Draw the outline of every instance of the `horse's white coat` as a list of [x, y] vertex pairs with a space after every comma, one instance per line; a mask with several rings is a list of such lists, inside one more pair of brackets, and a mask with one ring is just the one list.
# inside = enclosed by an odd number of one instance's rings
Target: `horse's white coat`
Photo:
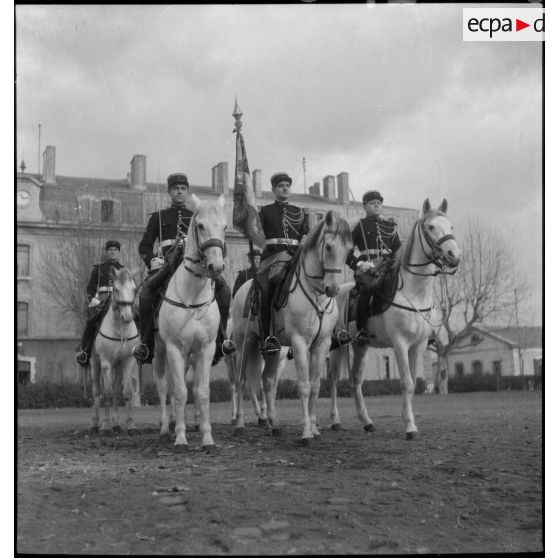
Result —
[[[94, 408], [93, 429], [99, 428], [99, 416], [100, 396], [104, 397], [105, 416], [100, 427], [101, 433], [107, 433], [111, 428], [116, 430], [120, 429], [118, 414], [118, 397], [121, 388], [126, 401], [127, 415], [126, 429], [130, 432], [137, 430], [132, 417], [132, 397], [139, 392], [139, 377], [136, 362], [132, 355], [132, 346], [137, 343], [138, 332], [133, 317], [132, 307], [135, 291], [135, 283], [130, 273], [124, 267], [113, 272], [113, 286], [112, 303], [101, 323], [100, 331], [95, 340], [91, 357], [91, 374], [93, 390]], [[113, 338], [108, 339], [102, 335]]]
[[[429, 334], [438, 320], [435, 309], [431, 312], [415, 312], [391, 305], [385, 312], [368, 320], [368, 332], [375, 335], [379, 341], [393, 347], [400, 375], [403, 399], [402, 419], [405, 425], [406, 434], [410, 439], [417, 430], [412, 409], [412, 402], [417, 374], [422, 371], [424, 354]], [[427, 262], [433, 257], [433, 249], [419, 236], [423, 233], [419, 225], [413, 229], [413, 234], [401, 248], [397, 256], [401, 264], [399, 282], [404, 287], [397, 290], [394, 300], [398, 305], [420, 309], [433, 307], [433, 290], [434, 274], [438, 269], [434, 263], [408, 268], [405, 264]], [[438, 211], [430, 209], [430, 202], [426, 200], [423, 207], [424, 228], [434, 243], [443, 240], [438, 249], [438, 257], [444, 264], [454, 268], [458, 265], [461, 254], [456, 241], [451, 235], [453, 228], [451, 221], [446, 217], [447, 203], [445, 199]], [[366, 353], [369, 347], [360, 347], [354, 344], [354, 359], [351, 375], [354, 386], [354, 395], [357, 414], [367, 430], [373, 430], [373, 423], [367, 412], [362, 392], [362, 385]], [[337, 406], [335, 385], [346, 362], [347, 346], [331, 352], [330, 362], [332, 387], [331, 412], [332, 425], [339, 425], [339, 414]], [[341, 286], [337, 299], [340, 310], [340, 326], [342, 323], [349, 294], [355, 283], [350, 282]], [[445, 240], [446, 234], [452, 237]]]
[[[213, 278], [217, 278], [225, 268], [222, 249], [217, 246], [211, 246], [204, 250], [205, 266], [200, 261], [200, 247], [211, 239], [218, 239], [224, 246], [226, 223], [224, 196], [220, 196], [217, 202], [201, 201], [193, 194], [192, 199], [195, 212], [189, 228], [185, 243], [183, 265], [179, 266], [171, 278], [165, 296], [172, 301], [188, 306], [208, 303], [199, 308], [189, 308], [177, 307], [163, 300], [159, 313], [153, 366], [161, 407], [161, 436], [169, 436], [169, 418], [166, 407], [166, 397], [169, 390], [173, 402], [176, 434], [175, 446], [187, 446], [185, 418], [185, 408], [187, 397], [185, 374], [188, 366], [192, 364], [194, 379], [194, 395], [200, 412], [200, 430], [202, 437], [202, 446], [208, 448], [214, 446], [209, 416], [209, 391], [210, 371], [219, 323], [219, 312], [214, 296]], [[187, 271], [186, 264], [193, 272]]]

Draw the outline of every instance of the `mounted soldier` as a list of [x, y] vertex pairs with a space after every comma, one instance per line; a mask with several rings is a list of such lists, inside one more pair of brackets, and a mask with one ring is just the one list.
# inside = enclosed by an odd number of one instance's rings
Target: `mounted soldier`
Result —
[[[189, 184], [187, 177], [184, 173], [173, 173], [167, 177], [168, 191], [172, 207], [151, 213], [144, 235], [139, 245], [139, 252], [148, 270], [148, 276], [143, 283], [139, 299], [139, 321], [141, 342], [133, 348], [133, 356], [141, 363], [152, 363], [154, 348], [154, 316], [161, 292], [173, 273], [181, 262], [184, 242], [193, 214], [185, 205]], [[236, 348], [232, 342], [224, 339], [231, 297], [230, 290], [224, 279], [220, 276], [215, 282], [215, 296], [219, 309], [221, 321], [216, 344], [216, 351], [213, 363], [216, 364], [221, 357], [235, 352]], [[158, 254], [154, 253], [154, 244], [159, 241]]]
[[260, 267], [256, 276], [261, 293], [260, 315], [262, 331], [265, 338], [263, 353], [270, 354], [279, 351], [281, 347], [279, 340], [271, 334], [270, 329], [273, 297], [276, 285], [280, 282], [284, 275], [287, 266], [304, 238], [309, 231], [308, 216], [304, 210], [288, 203], [292, 179], [286, 172], [277, 172], [270, 178], [272, 189], [276, 199], [274, 203], [262, 207], [260, 211], [260, 219], [265, 238], [265, 248], [262, 254]]
[[110, 268], [120, 269], [124, 266], [119, 262], [121, 244], [115, 240], [108, 240], [105, 246], [105, 261], [94, 265], [86, 290], [89, 303], [87, 310], [87, 321], [82, 337], [81, 343], [75, 356], [75, 360], [80, 366], [85, 367], [89, 366], [92, 348], [96, 333], [100, 324], [100, 320], [104, 315], [107, 306], [106, 301], [109, 297], [112, 290], [112, 284]]
[[355, 340], [358, 345], [363, 346], [368, 343], [367, 323], [369, 316], [370, 298], [381, 286], [385, 277], [392, 267], [395, 255], [400, 248], [401, 244], [396, 228], [396, 224], [392, 219], [388, 220], [380, 218], [383, 208], [383, 198], [379, 191], [373, 190], [365, 193], [363, 197], [363, 205], [366, 215], [353, 229], [352, 236], [355, 246], [360, 251], [357, 258], [352, 250], [347, 259], [347, 263], [355, 272], [355, 281], [359, 291], [356, 315], [357, 335]]
[[[258, 248], [254, 248], [253, 251], [254, 262], [254, 268], [250, 264], [248, 268], [239, 271], [236, 278], [233, 288], [232, 295], [233, 298], [240, 287], [247, 281], [253, 278], [254, 272], [253, 270], [258, 268], [261, 260], [261, 252]], [[248, 257], [250, 257], [250, 253], [247, 253]]]

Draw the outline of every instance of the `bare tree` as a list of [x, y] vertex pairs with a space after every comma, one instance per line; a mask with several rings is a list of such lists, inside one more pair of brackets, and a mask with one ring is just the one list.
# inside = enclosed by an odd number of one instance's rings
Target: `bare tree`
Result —
[[440, 275], [435, 287], [435, 296], [441, 312], [441, 321], [434, 331], [434, 342], [431, 347], [438, 355], [438, 368], [436, 382], [441, 393], [447, 393], [447, 384], [449, 368], [449, 357], [453, 350], [479, 343], [482, 339], [478, 337], [470, 341], [474, 325], [490, 322], [508, 323], [515, 310], [516, 304], [524, 298], [527, 292], [526, 287], [517, 270], [511, 251], [501, 237], [491, 229], [481, 227], [478, 222], [469, 221], [466, 234], [461, 243], [463, 258], [455, 275]]

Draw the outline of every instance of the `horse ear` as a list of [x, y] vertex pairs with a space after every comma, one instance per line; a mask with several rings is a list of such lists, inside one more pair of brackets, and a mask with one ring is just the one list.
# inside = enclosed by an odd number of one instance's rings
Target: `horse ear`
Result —
[[440, 211], [445, 214], [447, 213], [448, 203], [446, 199], [444, 198], [439, 208]]
[[428, 198], [424, 201], [423, 208], [423, 214], [427, 214], [431, 209], [431, 207], [429, 199]]
[[224, 194], [221, 194], [218, 199], [218, 203], [223, 209], [225, 206], [225, 199], [223, 195]]
[[325, 216], [324, 220], [327, 227], [331, 227], [334, 219], [334, 213], [332, 210], [328, 210], [325, 215]]
[[194, 213], [198, 212], [201, 205], [201, 201], [196, 195], [192, 193], [190, 197], [186, 200], [185, 204], [188, 209]]

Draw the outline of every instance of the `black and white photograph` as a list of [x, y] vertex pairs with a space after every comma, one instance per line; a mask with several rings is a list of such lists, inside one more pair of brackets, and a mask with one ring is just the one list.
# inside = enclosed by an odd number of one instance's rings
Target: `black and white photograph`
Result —
[[544, 298], [545, 154], [545, 3], [371, 2], [347, 4], [14, 4], [14, 18], [15, 340], [5, 351], [15, 353], [15, 551], [21, 554], [114, 555], [231, 555], [539, 553], [548, 548], [543, 519]]

